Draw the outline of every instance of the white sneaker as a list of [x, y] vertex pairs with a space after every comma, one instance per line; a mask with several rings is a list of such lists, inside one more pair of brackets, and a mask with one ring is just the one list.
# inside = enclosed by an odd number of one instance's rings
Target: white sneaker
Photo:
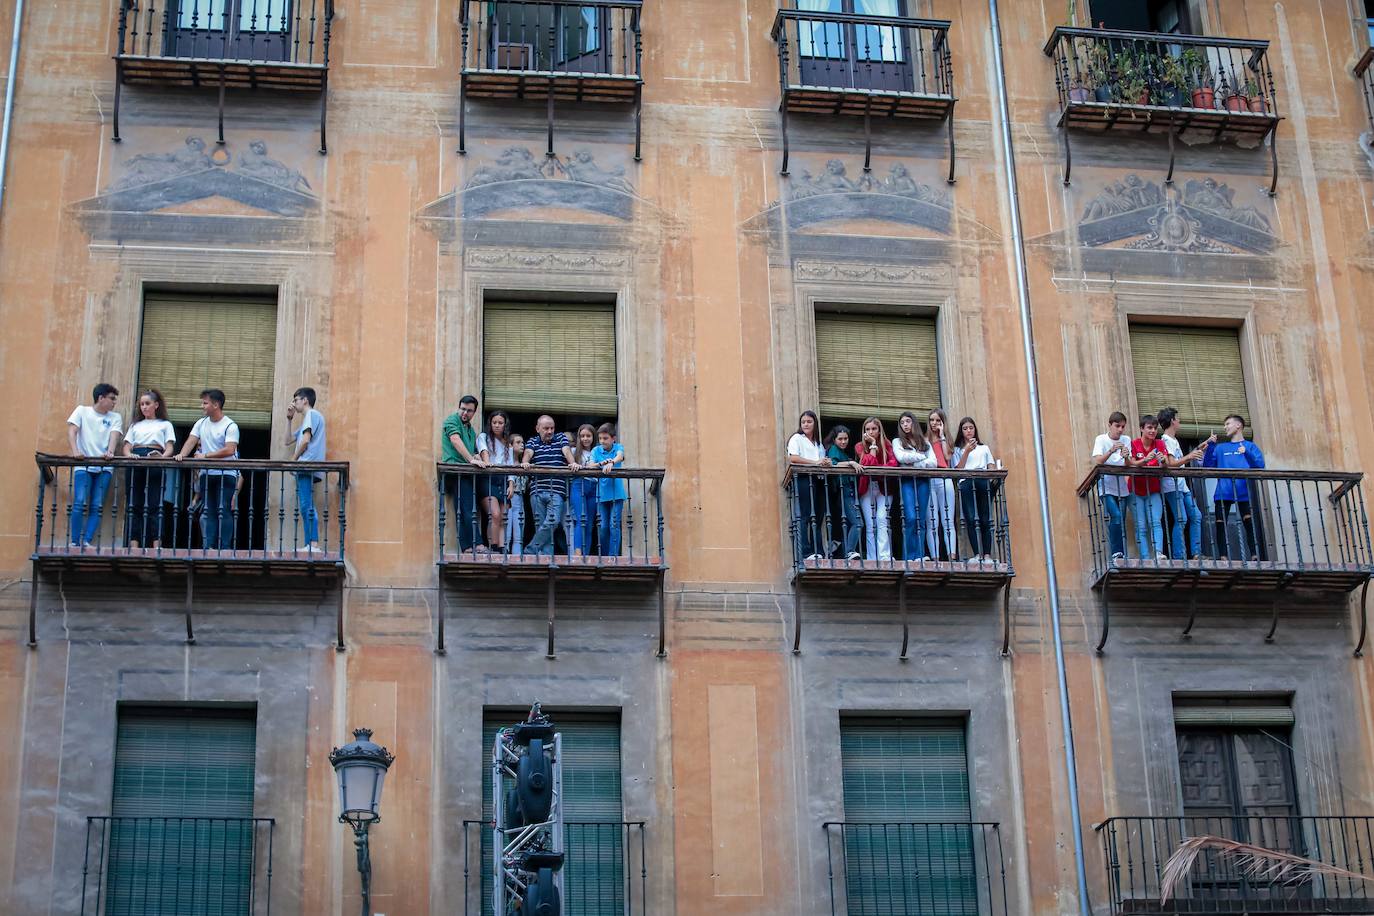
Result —
[[850, 561], [859, 560], [861, 559], [861, 554], [856, 551], [851, 551], [846, 555], [846, 560]]
[[818, 561], [824, 559], [823, 555], [819, 553], [814, 553], [806, 557], [806, 562], [814, 561]]
[[1156, 561], [1168, 561], [1170, 558], [1162, 553], [1158, 553], [1154, 556]]
[[1112, 554], [1111, 559], [1113, 563], [1124, 561], [1125, 557], [1124, 553], [1118, 552]]

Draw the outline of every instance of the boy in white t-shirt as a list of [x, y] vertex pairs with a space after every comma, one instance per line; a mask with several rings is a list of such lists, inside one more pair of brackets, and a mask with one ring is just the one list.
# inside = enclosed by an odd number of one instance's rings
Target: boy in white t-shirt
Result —
[[[287, 444], [292, 446], [292, 461], [326, 461], [326, 426], [324, 416], [315, 408], [317, 393], [312, 387], [301, 387], [296, 390], [286, 412], [287, 422]], [[324, 473], [303, 471], [296, 473], [298, 510], [307, 551], [320, 552], [319, 518], [314, 501], [314, 486], [317, 481], [324, 480]], [[291, 428], [297, 416], [301, 417], [300, 427], [293, 432]]]
[[[113, 459], [122, 429], [122, 417], [113, 411], [120, 392], [109, 383], [100, 383], [93, 388], [93, 406], [79, 405], [68, 418], [67, 435], [71, 454], [76, 457]], [[72, 546], [90, 547], [102, 520], [104, 502], [114, 471], [108, 466], [75, 467], [72, 480], [72, 499], [69, 524], [69, 540]]]
[[[1099, 479], [1099, 497], [1106, 515], [1110, 556], [1112, 562], [1125, 558], [1124, 510], [1129, 494], [1129, 477], [1104, 474]], [[1091, 458], [1095, 465], [1105, 465], [1111, 467], [1125, 467], [1132, 441], [1124, 434], [1128, 420], [1122, 412], [1116, 411], [1109, 416], [1107, 433], [1096, 436]]]
[[[204, 416], [196, 422], [187, 440], [174, 460], [183, 460], [194, 452], [196, 458], [206, 460], [237, 460], [240, 435], [238, 425], [223, 412], [225, 396], [220, 389], [205, 389], [200, 395]], [[201, 472], [201, 514], [200, 523], [204, 548], [212, 550], [233, 548], [235, 527], [234, 502], [239, 474], [233, 470], [206, 469]]]

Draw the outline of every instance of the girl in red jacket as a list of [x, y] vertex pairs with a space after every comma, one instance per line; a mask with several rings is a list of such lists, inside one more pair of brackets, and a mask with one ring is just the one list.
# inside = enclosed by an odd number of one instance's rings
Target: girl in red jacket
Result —
[[[866, 536], [867, 558], [871, 560], [891, 561], [891, 536], [889, 516], [892, 498], [889, 488], [892, 478], [878, 478], [870, 476], [860, 476], [858, 483], [861, 510], [864, 520]], [[860, 465], [868, 467], [898, 467], [898, 462], [890, 442], [885, 435], [881, 422], [877, 417], [869, 417], [863, 422], [861, 443], [856, 451]]]

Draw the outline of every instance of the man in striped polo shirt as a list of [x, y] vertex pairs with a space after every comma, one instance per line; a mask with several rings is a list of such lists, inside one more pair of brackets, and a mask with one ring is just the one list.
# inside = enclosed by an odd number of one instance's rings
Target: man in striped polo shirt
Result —
[[[536, 476], [530, 480], [529, 495], [532, 515], [536, 521], [536, 531], [527, 548], [528, 552], [538, 555], [552, 555], [554, 534], [562, 521], [567, 494], [566, 481], [559, 477]], [[536, 423], [536, 435], [526, 443], [523, 467], [576, 468], [569, 439], [565, 433], [555, 431], [555, 422], [551, 416], [541, 414]]]

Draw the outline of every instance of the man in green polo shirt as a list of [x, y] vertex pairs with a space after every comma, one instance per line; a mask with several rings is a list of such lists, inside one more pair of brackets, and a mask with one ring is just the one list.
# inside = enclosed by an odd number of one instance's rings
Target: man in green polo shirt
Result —
[[[467, 464], [485, 468], [488, 464], [479, 457], [476, 447], [476, 431], [472, 423], [478, 407], [478, 400], [473, 395], [464, 395], [459, 402], [458, 410], [444, 419], [441, 446], [441, 462], [449, 464]], [[452, 524], [457, 531], [457, 539], [460, 551], [471, 550], [477, 544], [480, 526], [475, 496], [475, 476], [471, 474], [448, 474], [446, 478], [453, 511]]]

